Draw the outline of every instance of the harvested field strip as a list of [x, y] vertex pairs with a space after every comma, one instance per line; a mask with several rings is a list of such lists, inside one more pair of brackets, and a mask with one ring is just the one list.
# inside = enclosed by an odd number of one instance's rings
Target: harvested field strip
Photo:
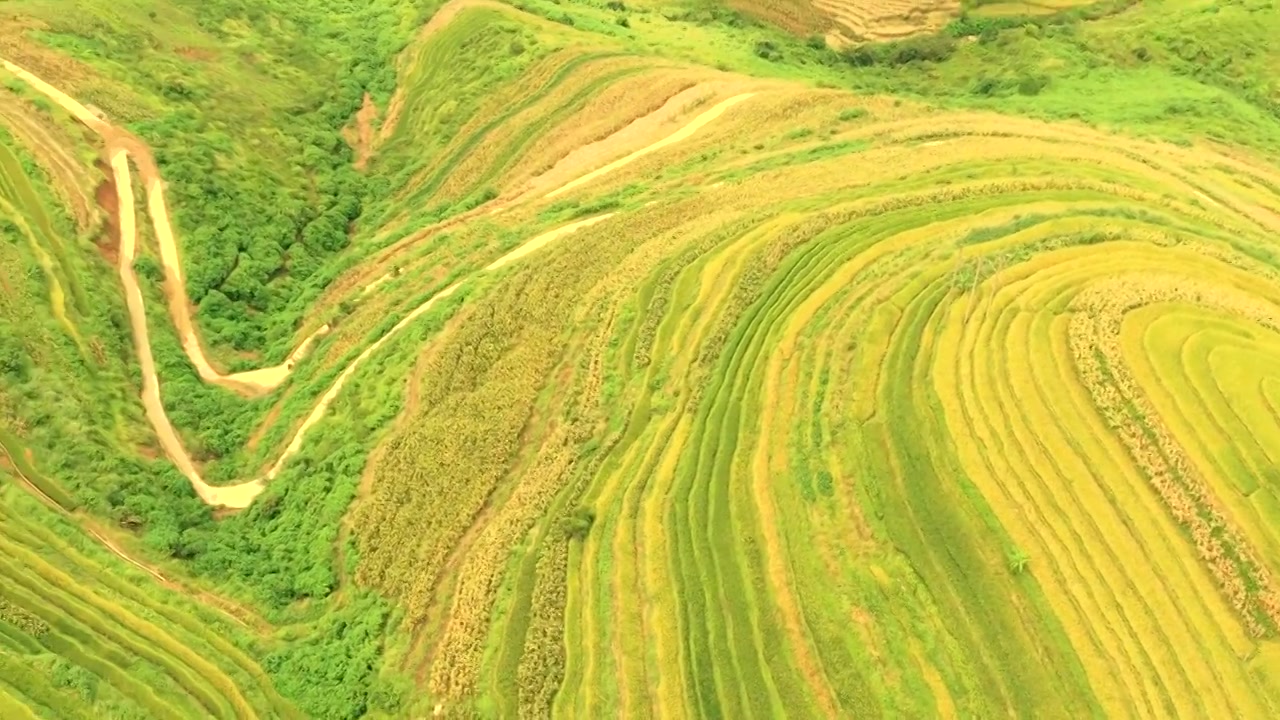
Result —
[[[631, 66], [614, 69], [600, 77], [590, 78], [590, 82], [580, 87], [573, 86], [563, 87], [560, 93], [547, 96], [540, 106], [531, 106], [528, 111], [533, 116], [521, 123], [521, 117], [513, 117], [509, 126], [514, 126], [505, 135], [513, 135], [504, 147], [494, 138], [490, 138], [490, 145], [501, 148], [497, 152], [498, 160], [491, 164], [477, 177], [468, 182], [467, 187], [473, 190], [482, 190], [524, 157], [531, 143], [541, 138], [571, 118], [575, 118], [589, 101], [622, 79], [634, 77], [647, 69], [644, 65], [632, 64]], [[467, 177], [462, 172], [453, 177]]]
[[593, 144], [607, 139], [629, 127], [636, 121], [658, 111], [669, 101], [695, 85], [704, 72], [699, 71], [650, 68], [638, 75], [629, 75], [603, 89], [589, 100], [576, 114], [545, 132], [528, 152], [527, 159], [517, 171], [521, 174], [512, 178], [511, 188], [518, 189], [524, 174], [540, 177], [561, 162], [572, 163], [573, 155], [588, 156]]
[[754, 93], [744, 93], [727, 99], [701, 114], [674, 133], [653, 144], [635, 151], [629, 155], [590, 172], [548, 193], [546, 197], [551, 198], [564, 194], [612, 172], [644, 156], [689, 138], [704, 126], [710, 123], [735, 105], [750, 98]]
[[53, 685], [46, 674], [24, 659], [0, 652], [0, 688], [7, 684], [13, 696], [23, 698], [28, 706], [44, 708], [56, 718], [70, 720], [92, 720], [101, 717], [101, 713], [83, 699]]
[[24, 588], [13, 585], [14, 576], [0, 568], [6, 580], [4, 595], [9, 602], [27, 607], [49, 624], [50, 628], [41, 639], [46, 648], [93, 673], [148, 712], [158, 717], [177, 718], [192, 712], [200, 712], [197, 705], [182, 704], [175, 707], [172, 703], [158, 695], [155, 687], [150, 687], [122, 668], [137, 669], [137, 661], [119, 647], [98, 639], [96, 629], [63, 614], [68, 604], [50, 604], [49, 597], [33, 594]]
[[0, 142], [0, 194], [29, 218], [42, 241], [50, 250], [56, 259], [61, 273], [61, 278], [68, 286], [77, 311], [85, 313], [89, 303], [72, 270], [64, 238], [55, 224], [46, 200], [42, 198], [35, 185], [37, 179], [30, 177], [15, 149]]
[[[54, 316], [67, 330], [69, 336], [79, 344], [83, 344], [78, 330], [72, 317], [68, 314], [67, 291], [68, 284], [72, 289], [72, 303], [80, 302], [76, 296], [80, 287], [71, 279], [71, 272], [48, 233], [36, 233], [28, 220], [34, 212], [38, 218], [45, 211], [38, 201], [18, 188], [25, 185], [26, 191], [32, 191], [29, 182], [6, 147], [0, 144], [0, 214], [8, 221], [8, 232], [23, 236], [41, 268], [49, 285], [49, 301]], [[12, 165], [5, 160], [13, 160]]]
[[895, 39], [915, 34], [936, 31], [960, 13], [960, 3], [956, 0], [902, 0], [898, 1], [846, 0], [810, 0], [815, 8], [833, 18], [840, 28], [859, 39], [875, 41]]
[[[1157, 412], [1124, 363], [1119, 341], [1122, 334], [1122, 313], [1150, 302], [1164, 300], [1196, 300], [1209, 303], [1228, 311], [1265, 321], [1266, 305], [1238, 291], [1220, 290], [1197, 280], [1185, 268], [1180, 275], [1154, 273], [1122, 287], [1112, 282], [1115, 292], [1106, 296], [1107, 284], [1100, 284], [1074, 302], [1089, 315], [1078, 314], [1072, 324], [1072, 342], [1078, 356], [1086, 362], [1082, 368], [1101, 407], [1114, 422], [1132, 423], [1142, 434], [1125, 437], [1131, 451], [1170, 504], [1171, 510], [1195, 537], [1199, 551], [1254, 635], [1264, 636], [1274, 632], [1280, 610], [1267, 567], [1262, 564], [1228, 512], [1225, 516], [1217, 507], [1203, 473], [1208, 468], [1198, 468], [1163, 425], [1157, 424]], [[1200, 268], [1213, 267], [1202, 261]]]
[[[1261, 402], [1264, 398], [1248, 389], [1261, 390], [1261, 378], [1256, 375], [1267, 368], [1266, 360], [1280, 350], [1280, 345], [1272, 334], [1270, 344], [1245, 343], [1237, 333], [1244, 325], [1197, 309], [1151, 305], [1134, 311], [1127, 318], [1123, 342], [1135, 376], [1194, 462], [1213, 485], [1214, 493], [1227, 507], [1263, 558], [1275, 558], [1280, 550], [1278, 533], [1249, 501], [1256, 492], [1275, 489], [1274, 463], [1268, 455], [1275, 449], [1259, 440], [1273, 440], [1280, 432], [1280, 427]], [[1237, 348], [1249, 350], [1254, 362], [1229, 365], [1217, 371], [1209, 362], [1210, 356]], [[1231, 402], [1224, 396], [1220, 384], [1233, 390]], [[1194, 417], [1200, 419], [1192, 426], [1185, 419]], [[1245, 419], [1236, 413], [1252, 409]]]
[[[600, 664], [587, 667], [587, 686], [596, 688], [597, 697], [606, 692], [611, 678], [610, 668], [617, 662], [624, 678], [635, 678], [626, 683], [632, 694], [641, 693], [643, 686], [638, 679], [651, 674], [661, 677], [665, 674], [657, 667], [628, 667], [632, 662], [644, 659], [644, 655], [628, 652], [625, 644], [632, 640], [634, 632], [644, 627], [645, 620], [637, 615], [632, 628], [604, 625], [599, 627], [602, 643], [611, 643], [614, 649], [611, 655], [600, 654]], [[647, 435], [636, 437], [651, 412], [655, 411], [659, 403], [666, 404], [669, 400], [647, 397], [638, 403], [615, 453], [634, 447], [634, 452], [626, 454], [621, 466], [601, 468], [605, 476], [651, 477], [657, 466], [667, 463], [675, 457], [663, 458], [657, 449], [669, 447], [660, 443], [653, 445]], [[617, 567], [619, 573], [636, 564], [639, 559], [627, 551], [627, 540], [638, 535], [634, 526], [630, 533], [615, 533], [617, 546], [601, 548], [599, 562], [605, 567]], [[656, 350], [665, 362], [649, 365], [650, 381], [657, 381], [663, 371], [669, 371], [677, 378], [688, 364], [687, 347], [683, 353], [662, 343], [661, 339], [655, 339]], [[620, 581], [620, 577], [614, 580], [613, 597], [626, 597], [630, 591]], [[719, 240], [745, 249], [750, 248], [750, 242], [730, 237]], [[681, 267], [677, 265], [669, 276], [675, 282], [675, 271], [682, 271], [681, 275], [698, 271], [697, 267]], [[628, 488], [632, 505], [638, 504], [642, 488]], [[669, 314], [654, 318], [663, 322], [656, 331], [661, 337]], [[670, 434], [675, 428], [671, 425], [658, 428], [659, 437]], [[682, 416], [680, 412], [668, 415], [672, 421]], [[754, 237], [758, 243], [763, 234], [758, 232]], [[631, 571], [638, 579], [639, 567]], [[632, 512], [622, 514], [623, 519], [632, 516]], [[685, 401], [676, 399], [679, 408]], [[596, 627], [593, 621], [587, 627]]]
[[0, 94], [0, 115], [5, 126], [23, 146], [30, 150], [39, 164], [49, 175], [56, 195], [70, 211], [80, 231], [88, 229], [95, 214], [91, 186], [93, 182], [87, 170], [71, 149], [76, 147], [76, 142], [55, 125], [41, 119], [37, 110], [25, 101], [11, 94]]
[[531, 88], [524, 93], [517, 92], [516, 98], [509, 98], [502, 106], [504, 110], [491, 117], [485, 115], [486, 121], [469, 131], [464, 127], [459, 136], [462, 140], [453, 147], [431, 173], [430, 177], [424, 178], [422, 182], [412, 181], [407, 188], [413, 193], [405, 199], [411, 202], [433, 194], [448, 177], [458, 163], [470, 154], [496, 130], [527, 109], [534, 107], [542, 98], [550, 94], [576, 72], [582, 66], [597, 60], [613, 57], [611, 53], [586, 53], [576, 54], [565, 51], [546, 60], [548, 78], [543, 79], [539, 74], [533, 77], [540, 82], [527, 86], [528, 78], [522, 75], [520, 89]]
[[[1022, 502], [1020, 516], [1041, 533], [1085, 533], [1069, 542], [1057, 541], [1056, 545], [1067, 548], [1095, 545], [1106, 547], [1102, 539], [1124, 537], [1117, 529], [1098, 525], [1100, 519], [1106, 519], [1101, 509], [1107, 507], [1104, 497], [1093, 500], [1063, 494], [1063, 489], [1074, 487], [1063, 477], [1057, 477], [1057, 468], [1078, 473], [1082, 469], [1062, 457], [1038, 459], [1051, 447], [1058, 447], [1073, 435], [1068, 432], [1058, 435], [1044, 432], [1054, 424], [1042, 424], [1053, 416], [1046, 412], [1029, 419], [1006, 400], [1003, 407], [988, 405], [985, 412], [978, 407], [970, 411], [969, 419], [991, 418], [985, 423], [979, 422], [976, 427], [993, 438], [1006, 437], [1005, 447], [985, 447], [984, 456], [1006, 459], [1012, 464], [1028, 467], [1023, 476], [1040, 478], [1045, 484], [1041, 502], [1046, 503], [1041, 510], [1032, 512], [1036, 502], [1035, 493]], [[1095, 628], [1101, 619], [1108, 617], [1107, 607], [1113, 607], [1117, 597], [1135, 597], [1139, 607], [1114, 617], [1107, 630], [1100, 631], [1100, 639], [1125, 641], [1126, 650], [1108, 649], [1105, 654], [1120, 664], [1111, 666], [1109, 674], [1124, 680], [1131, 671], [1139, 678], [1152, 675], [1146, 666], [1154, 659], [1147, 654], [1147, 648], [1160, 649], [1153, 640], [1163, 634], [1157, 627], [1181, 627], [1177, 625], [1133, 624], [1152, 611], [1143, 607], [1147, 602], [1138, 587], [1150, 587], [1150, 582], [1159, 582], [1134, 574], [1146, 570], [1146, 564], [1134, 569], [1119, 566], [1121, 559], [1129, 563], [1141, 546], [1133, 545], [1104, 554], [1078, 555], [1072, 561], [1067, 576], [1102, 578], [1113, 576], [1127, 582], [1108, 588], [1101, 586], [1090, 590], [1087, 585], [1077, 587], [1077, 605], [1085, 618], [1092, 618]], [[1004, 317], [984, 315], [982, 330], [975, 334], [972, 347], [1008, 347], [1014, 357], [1032, 345], [1028, 333], [1030, 316], [1025, 313], [1009, 315], [1017, 310], [1004, 309]], [[994, 377], [1011, 377], [1016, 382], [1007, 388], [1018, 396], [1024, 407], [1036, 385], [1018, 386], [1018, 373], [999, 364], [975, 363], [978, 368], [989, 368], [991, 375], [973, 377], [973, 390], [1004, 387]], [[1146, 697], [1147, 712], [1168, 713], [1167, 691], [1138, 684], [1118, 691], [1117, 697]], [[1105, 558], [1118, 566], [1110, 572], [1081, 571], [1075, 565], [1095, 563]], [[994, 477], [1017, 476], [1011, 468], [996, 466], [992, 471]], [[1036, 307], [1034, 302], [1019, 303], [1014, 295], [1009, 305], [1000, 302], [997, 295], [996, 305]], [[1015, 419], [1012, 437], [1000, 429], [1002, 418], [1005, 422]], [[1038, 559], [1043, 554], [1031, 549], [1044, 545], [1041, 539], [1035, 545], [1019, 544]], [[1009, 343], [1001, 343], [987, 336], [986, 331], [997, 337], [1010, 335]], [[1078, 506], [1084, 511], [1077, 519], [1068, 514], [1069, 509]], [[1182, 677], [1182, 671], [1173, 660], [1173, 678]], [[1055, 271], [1061, 267], [1064, 272], [1070, 265], [1059, 262], [1052, 265]], [[1033, 426], [1040, 437], [1039, 442], [1031, 442]], [[1020, 283], [1002, 294], [1007, 296], [1018, 287], [1025, 287], [1027, 283]], [[1042, 553], [1052, 557], [1062, 552], [1046, 550]], [[1164, 593], [1155, 593], [1150, 597], [1157, 599], [1165, 597]], [[1092, 606], [1100, 601], [1104, 602], [1100, 610]], [[1126, 641], [1126, 634], [1135, 632], [1132, 640]], [[939, 385], [949, 382], [940, 374]], [[1089, 487], [1075, 486], [1077, 492]], [[1143, 581], [1136, 586], [1131, 578]], [[1018, 334], [1028, 339], [1017, 341]], [[1025, 418], [1019, 422], [1017, 418], [1020, 413]], [[1016, 451], [1020, 445], [1023, 457]]]

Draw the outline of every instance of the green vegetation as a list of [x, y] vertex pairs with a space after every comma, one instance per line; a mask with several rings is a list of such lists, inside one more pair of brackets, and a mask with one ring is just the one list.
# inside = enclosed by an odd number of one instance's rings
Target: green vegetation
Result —
[[[706, 716], [710, 717], [1273, 716], [1280, 713], [1277, 497], [1280, 382], [1269, 369], [1280, 348], [1280, 110], [1274, 73], [1280, 20], [1268, 2], [967, 3], [937, 34], [829, 48], [813, 6], [675, 0], [463, 2], [89, 0], [73, 14], [50, 0], [14, 0], [1, 6], [0, 55], [103, 114], [106, 127], [89, 126], [20, 72], [5, 73], [0, 109], [0, 716], [17, 718]], [[162, 179], [186, 284], [165, 263], [147, 191]], [[186, 302], [221, 382], [203, 378], [173, 319]], [[117, 187], [109, 163], [125, 148], [133, 185]], [[154, 362], [160, 405], [141, 400]], [[136, 258], [119, 259], [136, 228]]]

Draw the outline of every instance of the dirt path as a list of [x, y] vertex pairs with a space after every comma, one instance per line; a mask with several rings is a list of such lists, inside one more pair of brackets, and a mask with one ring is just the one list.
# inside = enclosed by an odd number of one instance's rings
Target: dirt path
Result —
[[168, 215], [162, 179], [146, 145], [125, 131], [110, 124], [77, 101], [35, 75], [7, 60], [0, 60], [0, 65], [42, 93], [104, 139], [109, 148], [120, 148], [132, 156], [139, 169], [147, 191], [148, 207], [166, 276], [165, 289], [170, 311], [185, 352], [204, 381], [219, 384], [246, 395], [259, 394], [272, 390], [287, 379], [293, 367], [312, 347], [317, 338], [330, 330], [325, 324], [304, 340], [283, 363], [276, 366], [226, 375], [219, 372], [212, 366], [202, 348], [192, 319], [178, 247]]
[[139, 153], [134, 149], [139, 143], [129, 143], [128, 152], [134, 156], [146, 186], [148, 208], [165, 272], [165, 291], [171, 315], [186, 354], [204, 381], [221, 385], [245, 394], [260, 394], [275, 389], [287, 379], [296, 363], [309, 352], [317, 338], [331, 330], [326, 323], [301, 342], [285, 361], [275, 366], [227, 375], [218, 372], [210, 363], [201, 346], [191, 314], [185, 279], [177, 244], [168, 215], [162, 180], [153, 162], [138, 162]]
[[756, 93], [742, 93], [726, 99], [700, 114], [682, 128], [662, 139], [567, 183], [548, 193], [545, 197], [550, 199], [597, 179], [626, 165], [644, 156], [689, 138], [700, 129], [724, 114], [731, 107], [754, 96]]
[[[137, 251], [138, 238], [130, 160], [136, 164], [147, 188], [149, 210], [165, 270], [170, 313], [189, 357], [205, 381], [227, 385], [247, 393], [268, 391], [286, 380], [296, 362], [308, 352], [318, 337], [330, 330], [326, 324], [313, 333], [279, 366], [223, 376], [208, 363], [200, 346], [188, 308], [183, 273], [164, 198], [162, 180], [148, 149], [141, 141], [110, 124], [61, 91], [13, 63], [0, 59], [4, 68], [50, 98], [105, 140], [118, 199], [120, 245], [118, 266], [143, 379], [142, 399], [145, 412], [166, 454], [191, 483], [199, 497], [209, 505], [238, 509], [248, 507], [300, 448], [308, 430], [319, 421], [361, 363], [440, 300], [452, 295], [461, 285], [461, 280], [426, 300], [358, 356], [342, 372], [297, 429], [287, 447], [263, 477], [230, 486], [212, 486], [204, 481], [164, 410], [149, 338], [144, 302], [133, 266]], [[677, 131], [630, 154], [560, 186], [546, 197], [553, 197], [601, 177], [641, 157], [685, 139], [754, 93], [744, 93], [727, 99], [699, 115]], [[581, 220], [536, 236], [487, 266], [481, 273], [497, 270], [572, 232], [604, 220], [609, 214]], [[483, 0], [456, 0], [441, 24], [467, 4], [489, 4]], [[366, 292], [386, 278], [379, 278], [365, 287]]]

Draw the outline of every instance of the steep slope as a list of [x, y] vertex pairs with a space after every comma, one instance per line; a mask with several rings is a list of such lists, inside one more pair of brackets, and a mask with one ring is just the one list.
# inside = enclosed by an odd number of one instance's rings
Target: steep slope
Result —
[[[0, 477], [0, 666], [0, 712], [17, 717], [784, 717], [1267, 717], [1280, 713], [1276, 442], [1280, 439], [1280, 380], [1268, 369], [1280, 348], [1280, 125], [1272, 116], [1268, 50], [1240, 53], [1214, 29], [1257, 41], [1275, 24], [1260, 3], [1219, 8], [1144, 7], [1088, 25], [1060, 15], [965, 25], [976, 38], [907, 40], [843, 55], [709, 6], [475, 1], [367, 6], [315, 0], [276, 13], [124, 2], [115, 16], [90, 3], [86, 22], [30, 21], [7, 34], [0, 162]], [[237, 238], [283, 218], [282, 273], [267, 271], [259, 293], [245, 278], [275, 262]], [[907, 7], [836, 8], [881, 31]], [[212, 245], [231, 238], [237, 254], [221, 285], [192, 290], [228, 268]], [[260, 197], [231, 178], [278, 182]], [[49, 7], [26, 1], [9, 5], [49, 19]], [[236, 351], [235, 326], [258, 338]], [[260, 147], [265, 175], [244, 162]]]

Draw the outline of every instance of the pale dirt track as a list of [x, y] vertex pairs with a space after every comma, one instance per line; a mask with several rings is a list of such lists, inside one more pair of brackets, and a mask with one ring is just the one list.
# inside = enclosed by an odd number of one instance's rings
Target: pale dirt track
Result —
[[553, 198], [594, 180], [651, 153], [687, 139], [704, 126], [712, 122], [733, 106], [751, 97], [756, 93], [743, 93], [726, 99], [696, 117], [683, 127], [672, 134], [611, 163], [588, 173], [559, 187], [546, 195], [548, 199]]
[[147, 155], [143, 158], [136, 158], [147, 190], [148, 211], [152, 221], [166, 278], [165, 291], [171, 315], [186, 354], [204, 381], [221, 385], [244, 394], [257, 394], [268, 392], [283, 383], [288, 377], [293, 367], [310, 349], [317, 338], [330, 330], [326, 324], [304, 339], [283, 363], [271, 367], [225, 375], [217, 371], [208, 360], [199, 341], [187, 300], [185, 280], [176, 240], [169, 220], [162, 181], [144, 144], [108, 123], [77, 101], [28, 71], [6, 60], [1, 60], [4, 68], [44, 94], [104, 139], [110, 148], [119, 147], [133, 155]]
[[[270, 390], [286, 380], [296, 360], [307, 352], [317, 337], [329, 330], [325, 325], [303, 341], [286, 362], [278, 366], [227, 376], [217, 373], [204, 357], [187, 306], [181, 264], [164, 200], [163, 183], [144, 145], [40, 78], [2, 58], [0, 64], [56, 103], [100, 136], [107, 145], [118, 197], [121, 244], [118, 267], [143, 378], [142, 398], [145, 412], [167, 456], [189, 480], [199, 497], [209, 505], [238, 509], [246, 508], [265, 489], [265, 482], [275, 478], [289, 458], [299, 451], [306, 433], [323, 415], [354, 372], [375, 351], [438, 302], [458, 290], [461, 280], [428, 299], [354, 359], [335, 380], [294, 434], [289, 444], [264, 477], [229, 486], [212, 486], [204, 481], [165, 412], [149, 339], [144, 303], [133, 266], [137, 250], [137, 225], [130, 164], [130, 156], [142, 171], [148, 192], [148, 205], [166, 273], [171, 314], [189, 357], [205, 381], [229, 385], [248, 392]], [[699, 115], [672, 134], [559, 187], [546, 197], [559, 195], [616, 170], [641, 157], [685, 139], [752, 94], [748, 93], [729, 98]], [[606, 214], [569, 224], [535, 237], [488, 265], [483, 271], [494, 271], [574, 231], [606, 219]], [[365, 288], [366, 292], [382, 281], [383, 277]]]

